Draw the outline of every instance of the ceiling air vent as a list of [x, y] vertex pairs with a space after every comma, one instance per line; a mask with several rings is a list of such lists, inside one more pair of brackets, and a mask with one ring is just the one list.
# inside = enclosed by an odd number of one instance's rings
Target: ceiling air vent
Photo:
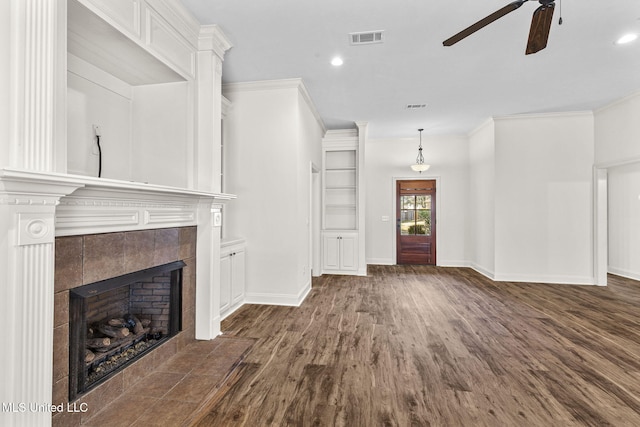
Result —
[[349, 34], [350, 40], [352, 45], [369, 44], [378, 43], [382, 43], [384, 40], [384, 31], [375, 31], [352, 33]]

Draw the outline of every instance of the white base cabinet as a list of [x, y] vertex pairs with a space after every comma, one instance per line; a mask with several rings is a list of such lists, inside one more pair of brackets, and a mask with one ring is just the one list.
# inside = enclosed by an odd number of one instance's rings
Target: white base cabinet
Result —
[[220, 314], [222, 320], [244, 304], [245, 294], [245, 242], [242, 240], [224, 241], [221, 246], [220, 273], [221, 278], [220, 285]]
[[353, 272], [358, 270], [358, 233], [354, 232], [323, 232], [323, 272], [331, 274], [353, 274]]

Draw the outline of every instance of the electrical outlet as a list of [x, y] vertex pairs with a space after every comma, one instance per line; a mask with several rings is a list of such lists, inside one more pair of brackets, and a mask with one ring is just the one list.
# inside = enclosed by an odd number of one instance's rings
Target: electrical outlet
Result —
[[95, 136], [101, 137], [101, 126], [96, 124], [94, 124], [93, 127], [94, 132]]

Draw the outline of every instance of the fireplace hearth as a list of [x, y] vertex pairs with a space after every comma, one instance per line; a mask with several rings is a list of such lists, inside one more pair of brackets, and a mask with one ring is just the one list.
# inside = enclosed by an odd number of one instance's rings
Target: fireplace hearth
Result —
[[69, 395], [70, 401], [105, 381], [119, 371], [163, 343], [181, 330], [182, 288], [182, 268], [187, 265], [181, 260], [74, 288], [70, 291], [69, 306]]

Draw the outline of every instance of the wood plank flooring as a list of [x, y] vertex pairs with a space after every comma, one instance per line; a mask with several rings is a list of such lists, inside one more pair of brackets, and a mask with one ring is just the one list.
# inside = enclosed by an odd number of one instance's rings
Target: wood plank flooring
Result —
[[613, 426], [640, 426], [640, 282], [610, 276], [608, 288], [563, 285], [495, 283], [469, 269], [422, 266], [369, 266], [369, 277], [330, 276], [314, 279], [312, 291], [301, 307], [245, 306], [222, 323], [225, 334], [258, 340], [242, 364], [235, 384], [199, 419], [199, 426]]

